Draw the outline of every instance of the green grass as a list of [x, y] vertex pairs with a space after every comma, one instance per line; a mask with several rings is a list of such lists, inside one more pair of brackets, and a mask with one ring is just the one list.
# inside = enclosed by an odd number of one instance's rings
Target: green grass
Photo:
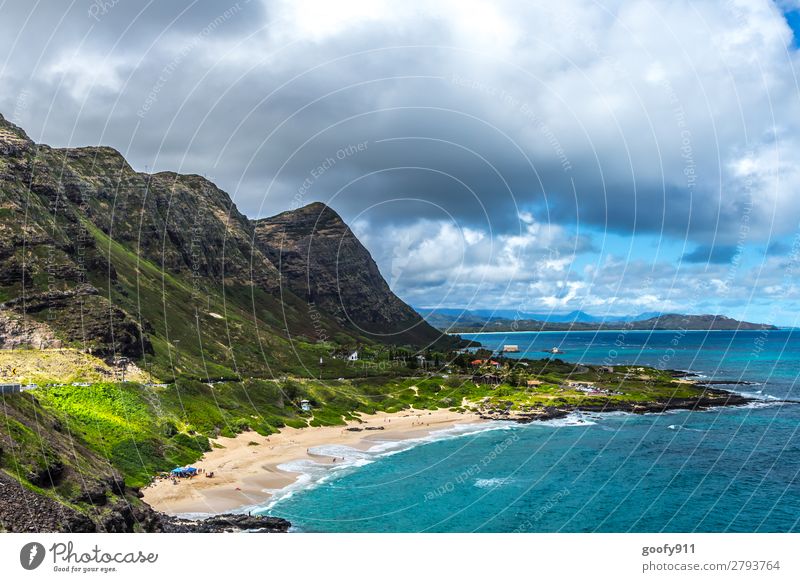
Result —
[[[477, 384], [467, 374], [447, 377], [409, 377], [383, 376], [327, 381], [291, 377], [281, 380], [250, 379], [212, 384], [183, 378], [165, 387], [151, 387], [130, 383], [121, 384], [99, 383], [86, 387], [63, 386], [40, 389], [35, 394], [42, 407], [62, 421], [70, 433], [120, 471], [130, 486], [146, 485], [154, 474], [195, 461], [212, 448], [210, 440], [220, 436], [230, 437], [251, 429], [262, 435], [272, 434], [283, 427], [336, 426], [377, 411], [395, 412], [406, 409], [427, 410], [439, 409], [464, 410], [485, 406], [527, 410], [552, 406], [576, 406], [605, 403], [609, 401], [648, 402], [696, 396], [702, 391], [688, 384], [674, 382], [668, 373], [648, 369], [647, 380], [622, 367], [614, 373], [601, 373], [595, 368], [576, 370], [557, 364], [553, 370], [547, 365], [541, 369], [532, 368], [527, 377], [535, 377], [544, 383], [535, 387]], [[13, 470], [20, 478], [48, 461], [48, 449], [38, 446], [36, 433], [26, 424], [6, 415], [6, 424], [0, 429], [25, 452], [28, 465]], [[619, 394], [597, 396], [585, 394], [569, 386], [569, 381], [589, 381]], [[300, 411], [300, 400], [309, 400], [312, 406], [311, 412]]]

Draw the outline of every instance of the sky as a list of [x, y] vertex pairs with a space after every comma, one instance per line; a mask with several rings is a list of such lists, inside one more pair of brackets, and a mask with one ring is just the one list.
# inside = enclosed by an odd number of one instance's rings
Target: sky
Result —
[[282, 0], [194, 1], [74, 0], [70, 2], [0, 0], [0, 114], [23, 127], [34, 140], [60, 147], [104, 144], [117, 148], [140, 171], [170, 170], [205, 175], [229, 193], [241, 211], [254, 219], [322, 200], [339, 212], [366, 245], [397, 295], [418, 308], [497, 308], [537, 312], [582, 310], [599, 316], [649, 312], [720, 313], [752, 321], [798, 326], [800, 235], [800, 87], [797, 74], [800, 3], [792, 0], [660, 1], [625, 0], [495, 1]]

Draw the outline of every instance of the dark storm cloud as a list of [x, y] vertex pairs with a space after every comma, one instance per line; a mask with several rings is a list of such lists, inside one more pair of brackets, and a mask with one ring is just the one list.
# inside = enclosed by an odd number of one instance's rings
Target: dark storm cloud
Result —
[[[301, 200], [337, 198], [334, 204], [350, 217], [373, 205], [375, 220], [414, 221], [417, 209], [395, 206], [388, 217], [379, 208], [386, 199], [422, 198], [468, 225], [488, 224], [500, 232], [515, 228], [517, 208], [534, 209], [540, 219], [624, 232], [639, 230], [703, 239], [726, 238], [740, 215], [741, 198], [751, 195], [729, 170], [744, 158], [771, 154], [770, 143], [743, 146], [744, 130], [769, 130], [757, 106], [744, 119], [719, 126], [717, 108], [736, 108], [784, 97], [786, 87], [754, 86], [736, 102], [698, 100], [703, 93], [726, 91], [732, 81], [712, 78], [706, 83], [670, 70], [671, 61], [640, 37], [620, 35], [611, 22], [604, 22], [597, 37], [561, 45], [561, 33], [579, 25], [581, 3], [538, 14], [536, 20], [518, 4], [501, 6], [498, 17], [531, 17], [531, 36], [500, 29], [509, 46], [486, 46], [487, 38], [464, 41], [458, 26], [436, 14], [410, 20], [401, 13], [327, 26], [324, 13], [318, 21], [290, 3], [147, 2], [76, 2], [65, 12], [50, 5], [11, 2], [3, 6], [5, 32], [22, 31], [27, 42], [13, 47], [13, 34], [3, 34], [9, 58], [2, 73], [10, 90], [2, 100], [3, 111], [27, 126], [32, 135], [59, 144], [109, 143], [122, 150], [138, 168], [172, 169], [209, 174], [234, 194], [247, 214], [271, 214]], [[310, 172], [342, 147], [365, 142], [370, 148], [337, 164], [304, 188]], [[786, 66], [772, 53], [780, 28], [760, 40], [766, 68]], [[699, 63], [699, 52], [675, 63], [697, 68], [730, 65]], [[781, 201], [759, 200], [759, 211], [766, 215]], [[637, 43], [652, 52], [640, 62]], [[753, 82], [746, 71], [738, 73], [742, 84]], [[741, 28], [749, 34], [750, 23], [732, 22]], [[629, 15], [620, 7], [618, 19], [639, 17]], [[643, 34], [652, 23], [638, 21]], [[492, 17], [480, 26], [492, 29]], [[731, 51], [729, 62], [743, 57]]]
[[738, 249], [734, 246], [725, 245], [721, 246], [709, 246], [703, 245], [690, 252], [683, 255], [681, 260], [690, 263], [713, 264], [720, 264], [729, 263], [736, 254]]
[[[494, 239], [509, 252], [525, 247], [519, 268], [546, 277], [544, 265], [564, 269], [561, 288], [526, 290], [520, 297], [577, 298], [579, 275], [562, 262], [575, 233], [642, 233], [687, 242], [689, 261], [714, 241], [720, 249], [734, 246], [745, 223], [750, 243], [792, 232], [797, 223], [800, 180], [799, 106], [792, 81], [796, 59], [791, 32], [776, 7], [767, 2], [607, 2], [601, 7], [587, 0], [532, 5], [524, 2], [313, 2], [309, 0], [213, 2], [80, 1], [70, 5], [16, 0], [0, 7], [1, 111], [39, 140], [61, 146], [105, 143], [120, 149], [137, 169], [182, 171], [208, 175], [231, 194], [242, 211], [251, 216], [267, 215], [316, 200], [328, 201], [348, 219], [370, 225], [365, 231], [419, 232], [408, 244], [415, 249], [425, 232], [455, 246], [458, 238], [441, 225], [451, 224], [472, 236], [464, 260], [473, 262], [470, 274], [498, 269], [483, 247]], [[543, 240], [531, 232], [532, 224], [555, 226], [546, 251], [534, 254], [526, 245]], [[373, 237], [373, 252], [390, 258], [399, 254], [392, 239]], [[437, 222], [417, 229], [421, 220]]]

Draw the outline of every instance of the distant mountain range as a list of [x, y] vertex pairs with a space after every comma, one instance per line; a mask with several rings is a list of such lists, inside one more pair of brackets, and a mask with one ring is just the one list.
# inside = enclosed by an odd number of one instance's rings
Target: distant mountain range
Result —
[[436, 328], [452, 333], [501, 332], [524, 331], [571, 331], [617, 329], [644, 330], [747, 330], [779, 329], [772, 325], [739, 321], [722, 315], [710, 315], [662, 314], [655, 312], [642, 313], [636, 316], [610, 317], [593, 316], [582, 311], [575, 311], [565, 314], [520, 312], [512, 310], [474, 310], [442, 309], [428, 310], [420, 309], [427, 321]]

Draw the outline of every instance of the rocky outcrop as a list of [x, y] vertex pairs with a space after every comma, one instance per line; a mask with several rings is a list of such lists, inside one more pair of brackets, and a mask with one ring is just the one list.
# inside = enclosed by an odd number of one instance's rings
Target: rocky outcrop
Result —
[[69, 532], [76, 533], [97, 531], [96, 525], [91, 519], [69, 507], [43, 495], [37, 494], [22, 486], [19, 482], [0, 470], [0, 529], [7, 532]]
[[[100, 356], [122, 355], [137, 358], [146, 353], [152, 353], [152, 347], [148, 338], [143, 334], [140, 326], [127, 312], [111, 304], [106, 298], [99, 296], [98, 290], [90, 285], [83, 284], [65, 291], [53, 291], [32, 294], [0, 304], [0, 348], [13, 348], [23, 346], [38, 348], [60, 347], [66, 342], [76, 343]], [[53, 329], [59, 333], [57, 338]]]
[[184, 532], [201, 533], [229, 533], [242, 532], [265, 533], [286, 533], [291, 526], [290, 522], [279, 517], [263, 516], [255, 516], [240, 514], [221, 514], [200, 520], [190, 520], [172, 517], [165, 518], [163, 524], [163, 531], [169, 533], [180, 533]]
[[[481, 409], [479, 413], [480, 418], [487, 420], [510, 420], [525, 424], [529, 422], [561, 419], [573, 412], [625, 412], [633, 414], [662, 413], [672, 410], [706, 410], [710, 408], [725, 406], [740, 406], [752, 403], [753, 399], [732, 392], [706, 388], [699, 397], [685, 398], [672, 398], [647, 402], [630, 402], [613, 399], [601, 404], [587, 404], [563, 406], [552, 406], [537, 408], [525, 411], [511, 410], [512, 402], [509, 401], [506, 408], [496, 406], [488, 409]], [[697, 387], [704, 387], [698, 383]]]
[[0, 308], [0, 349], [15, 349], [32, 347], [39, 348], [57, 348], [62, 344], [53, 334], [52, 330], [47, 326], [32, 319], [21, 316], [8, 309]]
[[255, 221], [256, 240], [258, 246], [280, 271], [282, 285], [317, 309], [325, 311], [332, 315], [342, 324], [383, 343], [425, 345], [439, 341], [442, 335], [392, 292], [370, 254], [336, 212], [322, 203], [314, 203], [298, 209]]
[[129, 501], [123, 498], [111, 504], [103, 492], [103, 496], [97, 493], [90, 499], [81, 498], [76, 501], [90, 504], [84, 514], [58, 501], [25, 488], [16, 480], [0, 470], [0, 532], [31, 533], [55, 532], [60, 533], [227, 533], [242, 532], [265, 533], [285, 533], [292, 526], [289, 521], [277, 517], [234, 514], [224, 514], [198, 520], [181, 519], [157, 512], [141, 501]]

